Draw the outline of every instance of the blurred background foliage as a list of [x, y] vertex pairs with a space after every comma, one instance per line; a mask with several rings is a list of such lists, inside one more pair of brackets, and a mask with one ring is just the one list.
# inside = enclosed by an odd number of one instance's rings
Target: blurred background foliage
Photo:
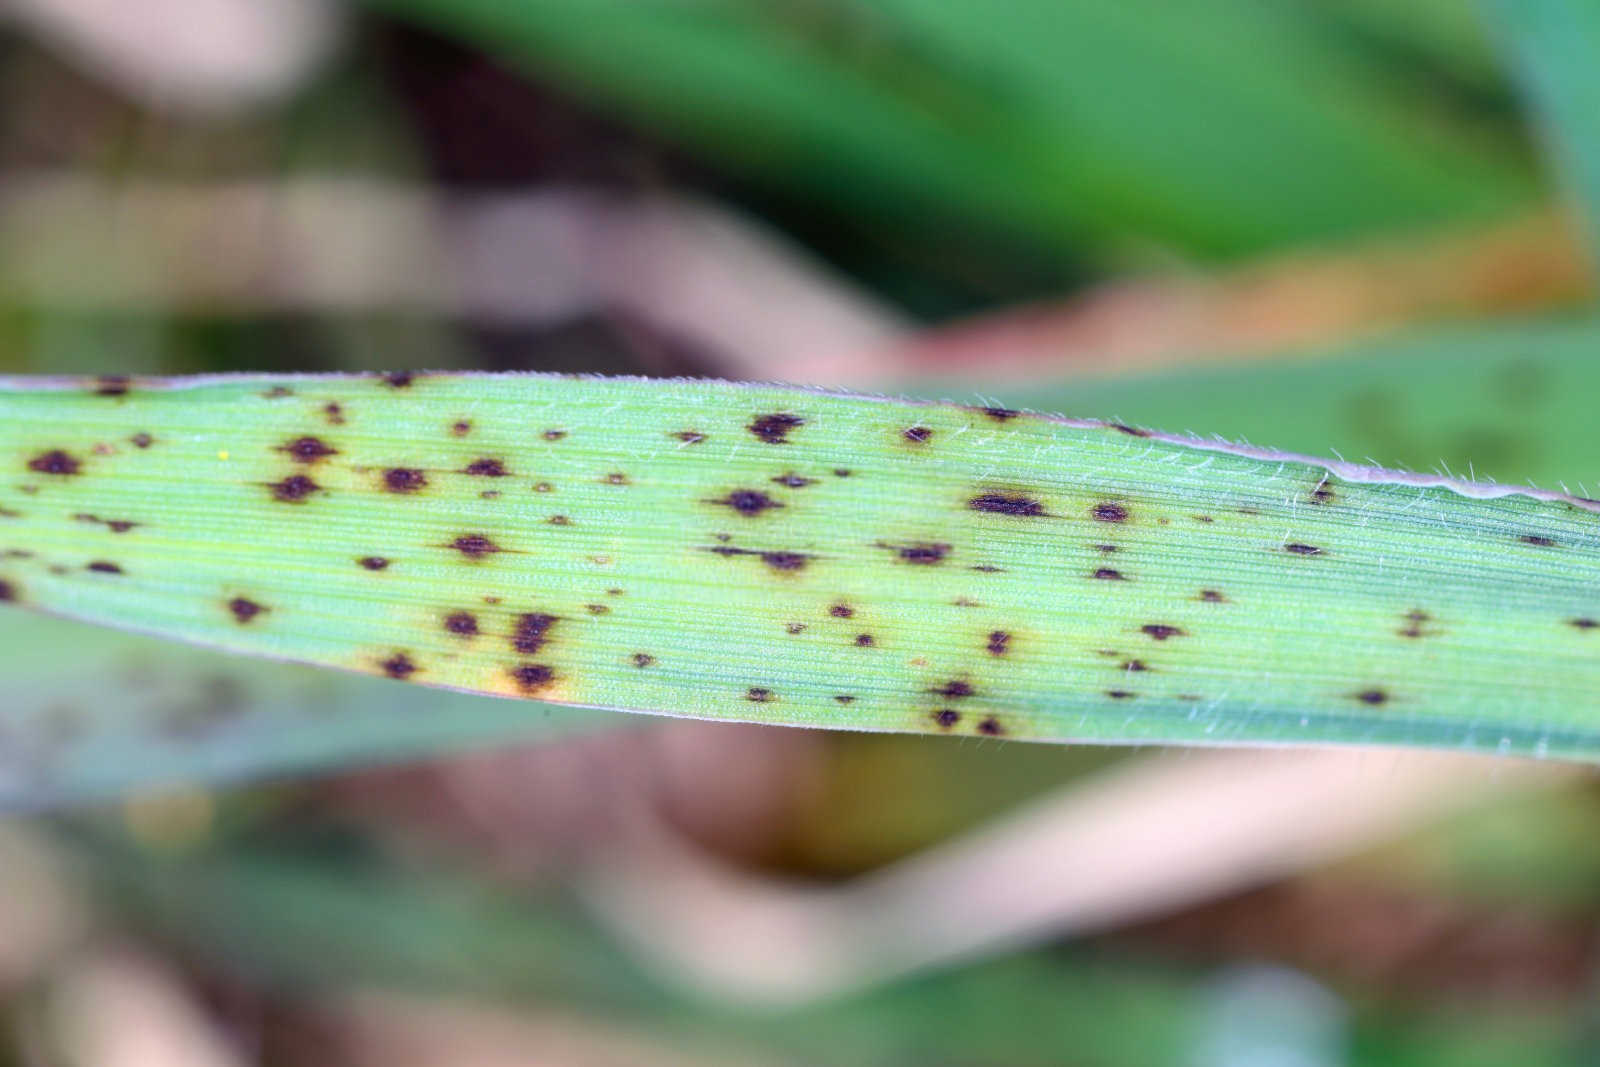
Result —
[[[1585, 492], [1600, 480], [1593, 414], [1600, 326], [1589, 312], [1600, 193], [1600, 13], [1581, 0], [1124, 0], [147, 0], [0, 1], [0, 372], [122, 373], [459, 367], [775, 379], [1007, 403]], [[0, 1064], [852, 1064], [1337, 1065], [1578, 1064], [1598, 1058], [1599, 789], [1574, 769], [1398, 754], [1169, 754], [813, 733], [541, 710], [255, 663], [7, 612], [0, 619], [0, 804], [33, 811], [0, 826]]]

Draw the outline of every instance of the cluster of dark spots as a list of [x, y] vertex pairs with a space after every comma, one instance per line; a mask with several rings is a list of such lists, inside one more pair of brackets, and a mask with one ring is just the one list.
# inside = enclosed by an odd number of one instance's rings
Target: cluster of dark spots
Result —
[[546, 520], [549, 525], [568, 526], [572, 525], [572, 520], [567, 516], [563, 514], [553, 514]]
[[948, 730], [958, 724], [962, 715], [954, 709], [945, 708], [936, 710], [931, 713], [932, 720], [941, 728]]
[[1212, 589], [1202, 589], [1198, 595], [1198, 599], [1203, 602], [1212, 603], [1222, 603], [1227, 601], [1227, 597], [1220, 591]]
[[448, 632], [463, 637], [469, 637], [476, 636], [479, 632], [479, 626], [476, 616], [466, 610], [458, 610], [445, 615], [443, 622], [444, 629]]
[[19, 598], [19, 594], [16, 586], [11, 582], [4, 580], [0, 580], [0, 602], [16, 602]]
[[264, 606], [243, 596], [238, 596], [228, 601], [226, 606], [239, 624], [247, 624], [257, 616], [269, 610]]
[[344, 410], [338, 402], [328, 402], [322, 409], [323, 416], [330, 425], [341, 425], [345, 424]]
[[914, 444], [923, 444], [932, 438], [934, 431], [928, 427], [917, 425], [908, 428], [902, 431], [901, 435], [903, 439]]
[[471, 422], [465, 419], [461, 419], [453, 423], [450, 429], [451, 434], [458, 437], [463, 437], [469, 434], [473, 428]]
[[409, 387], [414, 382], [414, 375], [410, 372], [390, 372], [381, 376], [380, 382], [390, 387], [397, 389]]
[[129, 520], [107, 520], [90, 513], [77, 513], [72, 517], [77, 521], [104, 525], [114, 533], [125, 533], [143, 524]]
[[1102, 580], [1121, 581], [1126, 580], [1124, 575], [1118, 570], [1111, 568], [1098, 568], [1093, 572], [1092, 578]]
[[131, 379], [124, 375], [104, 375], [97, 379], [93, 391], [95, 395], [101, 396], [118, 397], [126, 395], [129, 391]]
[[1428, 632], [1423, 629], [1424, 624], [1432, 621], [1432, 617], [1426, 612], [1420, 609], [1413, 609], [1403, 617], [1405, 625], [1396, 632], [1402, 636], [1415, 639], [1427, 636]]
[[922, 565], [934, 565], [942, 563], [951, 550], [951, 545], [943, 543], [921, 542], [898, 546], [880, 543], [879, 547], [894, 551], [898, 559], [909, 564]]
[[151, 434], [144, 432], [140, 432], [133, 435], [129, 438], [130, 443], [141, 450], [147, 449], [154, 443], [154, 439]]
[[554, 442], [564, 439], [567, 435], [567, 431], [554, 428], [543, 431], [542, 436], [544, 440]]
[[555, 677], [553, 669], [548, 666], [540, 664], [523, 664], [509, 669], [510, 675], [524, 694], [533, 694], [547, 687], [553, 682]]
[[602, 480], [605, 484], [624, 486], [630, 484], [630, 480], [626, 474], [622, 472], [611, 472], [604, 476]]
[[986, 649], [992, 655], [1003, 655], [1008, 652], [1011, 635], [1005, 631], [995, 630], [988, 635]]
[[1332, 489], [1328, 487], [1326, 479], [1322, 479], [1311, 491], [1309, 495], [1309, 503], [1316, 505], [1325, 505], [1333, 503], [1337, 497]]
[[556, 616], [544, 613], [525, 613], [518, 616], [511, 639], [512, 646], [516, 651], [529, 654], [535, 653], [546, 643], [550, 629], [560, 618]]
[[78, 475], [81, 470], [81, 461], [62, 449], [52, 449], [30, 459], [26, 465], [29, 470], [39, 473], [64, 476]]
[[587, 613], [593, 616], [599, 616], [609, 614], [611, 610], [607, 605], [599, 603], [590, 603], [585, 605], [585, 609]]
[[969, 510], [989, 513], [1025, 517], [1041, 517], [1047, 514], [1039, 501], [1023, 495], [994, 492], [989, 492], [975, 496], [968, 501]]
[[940, 686], [931, 688], [926, 692], [952, 699], [961, 699], [973, 696], [975, 692], [974, 688], [968, 683], [961, 680], [950, 680]]
[[1022, 414], [1019, 410], [993, 406], [981, 408], [982, 413], [996, 421], [1005, 422]]
[[652, 666], [656, 661], [655, 657], [649, 654], [641, 652], [636, 652], [631, 657], [631, 661], [636, 668], [643, 669]]
[[1125, 506], [1112, 502], [1101, 502], [1091, 507], [1091, 515], [1095, 520], [1104, 522], [1119, 523], [1126, 521], [1129, 517], [1129, 511]]
[[281, 482], [267, 484], [274, 499], [281, 502], [294, 503], [301, 503], [313, 493], [322, 489], [311, 477], [301, 474], [285, 477]]
[[851, 476], [852, 472], [849, 468], [835, 468], [832, 473], [837, 477], [843, 478]]
[[1138, 695], [1131, 691], [1118, 689], [1106, 690], [1106, 696], [1115, 700], [1131, 699]]
[[1283, 545], [1284, 551], [1297, 555], [1308, 556], [1316, 556], [1324, 554], [1323, 548], [1300, 542], [1290, 542]]
[[977, 728], [979, 733], [989, 736], [1001, 736], [1004, 732], [1002, 725], [997, 718], [993, 716], [989, 716], [980, 722]]
[[282, 399], [294, 395], [293, 390], [287, 386], [281, 385], [276, 385], [262, 394], [263, 398], [268, 399]]
[[847, 705], [854, 702], [856, 696], [849, 694], [836, 694], [833, 699], [838, 703], [842, 705]]
[[757, 556], [771, 569], [782, 572], [793, 572], [804, 568], [812, 556], [804, 553], [787, 551], [763, 551], [739, 548], [727, 545], [708, 546], [705, 550], [724, 557]]
[[806, 630], [806, 625], [798, 622], [787, 623], [785, 628], [786, 632], [792, 635], [798, 635]]
[[672, 432], [670, 436], [683, 443], [688, 445], [692, 445], [700, 443], [707, 439], [705, 433], [690, 429]]
[[447, 546], [455, 549], [470, 559], [480, 559], [485, 556], [503, 551], [492, 539], [484, 534], [462, 534], [456, 538]]
[[1520, 541], [1526, 544], [1541, 547], [1556, 547], [1558, 542], [1551, 538], [1546, 536], [1533, 534], [1524, 534], [1519, 537]]
[[421, 469], [396, 467], [385, 470], [382, 478], [385, 491], [404, 494], [413, 493], [426, 487], [427, 481], [425, 474]]
[[420, 670], [406, 652], [397, 651], [390, 656], [378, 663], [385, 675], [392, 679], [403, 680]]
[[384, 557], [374, 556], [366, 556], [357, 560], [358, 565], [370, 571], [379, 571], [385, 569], [389, 566], [390, 561]]
[[121, 575], [125, 573], [123, 568], [115, 562], [100, 560], [90, 562], [86, 565], [86, 569], [92, 572], [100, 573]]
[[865, 633], [855, 635], [854, 644], [859, 647], [871, 647], [875, 645], [875, 639], [871, 634]]
[[840, 602], [832, 605], [829, 609], [829, 614], [834, 617], [839, 618], [850, 618], [854, 616], [855, 612], [852, 606], [844, 602]]
[[500, 458], [484, 457], [473, 461], [464, 468], [461, 473], [473, 476], [498, 478], [508, 476], [509, 473]]
[[1173, 637], [1186, 636], [1186, 631], [1177, 626], [1161, 623], [1145, 624], [1140, 628], [1142, 632], [1157, 641], [1163, 641]]
[[787, 472], [769, 479], [774, 483], [793, 489], [803, 488], [810, 485], [815, 484], [815, 479], [805, 477], [793, 472]]
[[773, 694], [770, 689], [759, 687], [750, 687], [746, 692], [746, 699], [752, 702], [761, 703], [770, 702], [773, 698]]
[[1131, 436], [1145, 438], [1152, 435], [1149, 431], [1127, 425], [1120, 423], [1109, 424], [1112, 429]]
[[788, 433], [805, 424], [805, 419], [789, 413], [774, 413], [756, 417], [746, 428], [756, 437], [765, 443], [778, 445], [788, 443]]
[[744, 516], [756, 516], [770, 509], [784, 507], [782, 503], [757, 490], [747, 489], [737, 489], [729, 492], [725, 497], [705, 502], [728, 507]]
[[1579, 617], [1569, 620], [1569, 625], [1581, 631], [1586, 631], [1600, 627], [1600, 622], [1590, 617]]
[[307, 435], [296, 438], [281, 445], [275, 446], [275, 450], [287, 454], [295, 461], [305, 464], [313, 464], [329, 456], [338, 454], [338, 451], [319, 438]]
[[1366, 704], [1375, 706], [1385, 704], [1389, 699], [1388, 693], [1381, 689], [1373, 688], [1364, 690], [1354, 694], [1354, 699]]

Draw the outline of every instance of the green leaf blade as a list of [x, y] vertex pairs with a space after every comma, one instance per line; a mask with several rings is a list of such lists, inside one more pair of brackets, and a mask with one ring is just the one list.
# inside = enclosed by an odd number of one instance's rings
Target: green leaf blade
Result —
[[162, 383], [0, 381], [0, 578], [20, 604], [235, 650], [491, 695], [728, 720], [1030, 739], [1206, 743], [1391, 742], [1588, 757], [1598, 750], [1600, 528], [1592, 502], [1551, 493], [1478, 486], [1153, 435], [1114, 425], [761, 386], [525, 376], [440, 375], [391, 378], [257, 377]]

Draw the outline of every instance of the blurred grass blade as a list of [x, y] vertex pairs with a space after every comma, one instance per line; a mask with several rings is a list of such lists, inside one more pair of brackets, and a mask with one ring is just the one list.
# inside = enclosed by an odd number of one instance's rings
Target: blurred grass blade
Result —
[[1533, 112], [1561, 180], [1586, 221], [1592, 263], [1600, 266], [1600, 5], [1591, 0], [1480, 0], [1499, 30], [1512, 67]]
[[531, 715], [526, 707], [457, 694], [394, 686], [359, 676], [224, 655], [206, 649], [7, 610], [0, 623], [0, 808], [31, 808], [103, 798], [143, 788], [204, 784], [428, 753], [517, 737], [542, 736], [615, 723], [615, 716], [548, 706]]
[[219, 647], [502, 696], [718, 719], [1035, 739], [1212, 743], [1391, 742], [1584, 757], [1599, 754], [1600, 504], [1559, 494], [1470, 484], [1209, 444], [1106, 424], [730, 383], [481, 375], [367, 377], [290, 376], [153, 381], [0, 379], [0, 462], [13, 472], [0, 490], [0, 595], [25, 605]]

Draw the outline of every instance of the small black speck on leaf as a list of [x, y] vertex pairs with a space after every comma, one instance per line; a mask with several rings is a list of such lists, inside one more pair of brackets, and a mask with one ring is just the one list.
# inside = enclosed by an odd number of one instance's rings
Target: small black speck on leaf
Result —
[[993, 716], [989, 716], [980, 722], [978, 726], [978, 731], [982, 734], [989, 736], [1001, 736], [1004, 732], [1002, 725], [997, 718]]
[[671, 434], [672, 437], [685, 444], [692, 445], [703, 442], [706, 438], [705, 434], [695, 430], [681, 430]]
[[859, 647], [870, 647], [875, 644], [875, 640], [871, 634], [865, 633], [857, 634], [853, 643]]
[[106, 375], [98, 378], [94, 390], [95, 395], [113, 397], [118, 397], [128, 394], [130, 387], [130, 377], [123, 375]]
[[1284, 550], [1292, 554], [1307, 556], [1316, 556], [1324, 554], [1320, 547], [1300, 542], [1290, 542], [1283, 545]]
[[855, 612], [852, 606], [846, 603], [840, 602], [832, 605], [829, 610], [830, 615], [837, 618], [849, 618], [854, 616]]
[[958, 724], [961, 718], [961, 714], [953, 709], [946, 708], [937, 710], [932, 713], [932, 718], [937, 725], [944, 729], [949, 729]]
[[1539, 547], [1556, 547], [1558, 542], [1547, 536], [1531, 534], [1520, 535], [1519, 540], [1527, 544]]
[[917, 543], [898, 547], [897, 554], [902, 561], [918, 565], [932, 565], [941, 563], [951, 551], [951, 545], [942, 543]]
[[981, 408], [983, 414], [997, 421], [1004, 422], [1016, 417], [1022, 413], [1018, 410], [1001, 407], [992, 406]]
[[548, 524], [559, 526], [568, 526], [572, 525], [572, 520], [567, 516], [563, 514], [553, 514], [546, 520]]
[[1213, 603], [1221, 603], [1226, 601], [1226, 596], [1220, 591], [1212, 589], [1202, 589], [1199, 594], [1199, 599], [1204, 602]]
[[832, 473], [837, 477], [843, 478], [851, 476], [852, 472], [849, 468], [835, 468]]
[[793, 472], [787, 472], [770, 479], [773, 483], [794, 489], [803, 488], [810, 485], [815, 484], [815, 479], [807, 478]]
[[1126, 435], [1143, 438], [1151, 436], [1149, 431], [1127, 425], [1120, 423], [1113, 423], [1109, 425], [1114, 429]]
[[1130, 672], [1143, 672], [1149, 670], [1148, 664], [1141, 660], [1136, 658], [1125, 661], [1121, 665], [1121, 669]]
[[375, 556], [361, 557], [357, 562], [360, 566], [370, 571], [377, 571], [385, 569], [389, 566], [389, 560], [383, 557]]
[[427, 481], [425, 473], [418, 468], [389, 468], [384, 472], [383, 481], [385, 490], [394, 493], [407, 494], [416, 492], [426, 487]]
[[1355, 698], [1363, 703], [1374, 706], [1386, 703], [1389, 698], [1386, 692], [1380, 689], [1368, 689], [1355, 694]]
[[656, 662], [654, 657], [646, 653], [640, 652], [632, 654], [631, 660], [634, 666], [641, 669], [648, 668]]
[[148, 433], [142, 432], [132, 435], [129, 440], [136, 448], [143, 449], [148, 449], [154, 442], [153, 436]]
[[1162, 641], [1179, 636], [1186, 636], [1186, 632], [1180, 627], [1168, 624], [1155, 623], [1142, 626], [1141, 631], [1155, 640]]
[[124, 573], [123, 567], [111, 561], [96, 560], [87, 564], [87, 569], [93, 572], [119, 575]]
[[453, 423], [451, 427], [451, 433], [455, 436], [460, 437], [468, 435], [472, 429], [472, 423], [468, 420], [462, 419]]
[[787, 444], [790, 432], [805, 424], [805, 419], [789, 413], [774, 413], [756, 417], [746, 428], [759, 439], [768, 444]]
[[1093, 573], [1092, 577], [1096, 579], [1105, 580], [1120, 581], [1125, 580], [1124, 575], [1118, 570], [1111, 568], [1098, 568]]
[[492, 539], [482, 534], [463, 534], [453, 540], [449, 545], [469, 558], [474, 559], [479, 559], [487, 555], [503, 551]]
[[906, 440], [914, 444], [923, 444], [932, 438], [934, 431], [927, 427], [919, 425], [903, 430], [901, 436]]
[[709, 502], [729, 507], [743, 516], [756, 516], [770, 509], [784, 507], [782, 503], [757, 490], [747, 489], [737, 489], [729, 492], [725, 497]]
[[545, 430], [541, 435], [545, 440], [553, 442], [564, 439], [567, 435], [567, 431], [559, 429], [554, 428]]
[[834, 696], [834, 700], [841, 705], [847, 705], [853, 702], [857, 698], [853, 695], [847, 694], [838, 694]]
[[602, 479], [606, 484], [623, 486], [630, 484], [630, 480], [626, 474], [622, 472], [610, 472]]
[[331, 425], [343, 425], [345, 421], [342, 405], [336, 402], [330, 402], [324, 406], [322, 410], [325, 420]]
[[750, 687], [746, 693], [746, 699], [753, 702], [762, 703], [770, 702], [773, 698], [772, 690], [760, 687]]
[[1125, 506], [1112, 502], [1104, 502], [1096, 504], [1090, 511], [1094, 519], [1104, 522], [1118, 523], [1126, 521], [1129, 516], [1129, 511]]
[[488, 457], [484, 457], [473, 461], [464, 468], [462, 473], [473, 476], [498, 478], [507, 476], [509, 473], [500, 459]]
[[1569, 620], [1569, 625], [1581, 631], [1591, 630], [1600, 627], [1600, 622], [1590, 617], [1579, 617]]
[[45, 452], [31, 459], [27, 464], [28, 469], [38, 473], [67, 476], [80, 474], [81, 462], [66, 451], [59, 449], [54, 449]]
[[1138, 695], [1131, 691], [1116, 689], [1106, 691], [1106, 695], [1110, 698], [1116, 700], [1121, 700], [1134, 698]]
[[258, 615], [268, 610], [262, 605], [242, 596], [231, 599], [226, 605], [238, 623], [243, 624], [248, 623]]
[[398, 389], [410, 387], [414, 380], [414, 375], [410, 372], [390, 372], [383, 375], [381, 380], [384, 384], [392, 388]]

